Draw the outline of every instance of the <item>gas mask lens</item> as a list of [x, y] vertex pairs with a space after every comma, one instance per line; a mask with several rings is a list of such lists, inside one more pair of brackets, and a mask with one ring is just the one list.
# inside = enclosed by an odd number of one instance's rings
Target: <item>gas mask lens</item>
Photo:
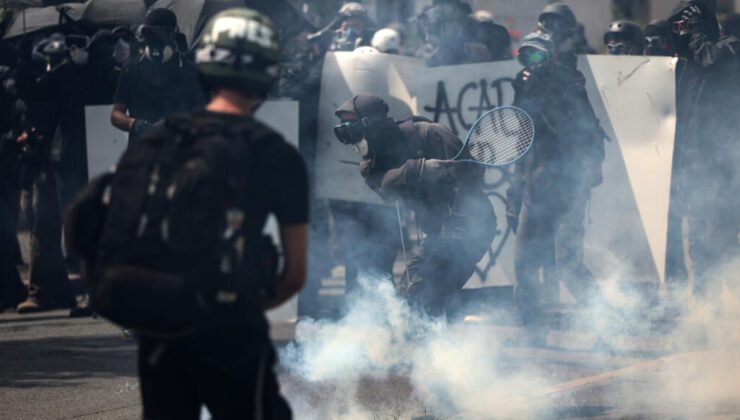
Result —
[[142, 37], [147, 43], [152, 42], [164, 42], [169, 41], [173, 34], [172, 30], [168, 28], [152, 26], [143, 26], [141, 29], [141, 33]]
[[367, 126], [367, 119], [363, 118], [362, 120], [348, 121], [343, 122], [333, 128], [336, 137], [341, 143], [349, 145], [354, 145], [362, 141], [365, 127]]
[[608, 55], [622, 55], [626, 54], [627, 47], [625, 43], [616, 41], [613, 41], [607, 44]]
[[518, 58], [519, 62], [526, 68], [536, 68], [541, 66], [547, 62], [548, 56], [546, 52], [533, 48], [527, 48], [520, 51]]
[[565, 26], [561, 18], [557, 16], [553, 15], [547, 15], [539, 22], [540, 26], [547, 32], [551, 34], [558, 34], [564, 32]]

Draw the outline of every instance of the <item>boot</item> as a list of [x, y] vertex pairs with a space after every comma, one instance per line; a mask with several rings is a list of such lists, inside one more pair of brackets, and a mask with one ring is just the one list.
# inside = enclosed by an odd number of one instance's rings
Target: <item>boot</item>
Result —
[[49, 307], [43, 306], [35, 296], [29, 296], [26, 300], [17, 305], [16, 309], [17, 313], [21, 314], [25, 314], [38, 312], [50, 309]]

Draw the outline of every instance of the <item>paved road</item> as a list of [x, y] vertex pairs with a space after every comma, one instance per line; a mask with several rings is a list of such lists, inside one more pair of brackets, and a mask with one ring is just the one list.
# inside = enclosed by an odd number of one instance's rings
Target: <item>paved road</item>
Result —
[[[135, 343], [117, 328], [99, 319], [69, 319], [65, 310], [31, 315], [1, 314], [0, 320], [0, 419], [132, 419], [141, 416], [135, 362]], [[552, 331], [546, 348], [529, 348], [512, 345], [498, 350], [498, 356], [511, 371], [527, 368], [536, 370], [556, 385], [524, 400], [525, 405], [546, 407], [536, 415], [542, 418], [740, 418], [740, 382], [736, 377], [705, 377], [700, 375], [716, 356], [690, 357], [652, 366], [656, 356], [641, 357], [625, 352], [618, 354], [578, 349], [579, 337]], [[407, 378], [402, 375], [379, 379], [366, 378], [359, 381], [353, 391], [331, 383], [310, 383], [283, 372], [281, 378], [287, 393], [310, 405], [313, 418], [324, 410], [330, 412], [333, 401], [345, 399], [350, 391], [363, 408], [376, 414], [374, 418], [402, 418], [399, 413], [423, 413], [424, 409]], [[719, 372], [740, 372], [738, 353], [723, 353], [719, 367]], [[507, 334], [516, 335], [516, 329], [472, 324], [475, 329], [488, 329], [499, 336]], [[276, 340], [282, 344], [292, 333], [292, 328], [282, 325], [275, 329]], [[674, 371], [678, 365], [678, 372], [671, 372], [673, 379], [660, 377], [660, 371], [669, 368]], [[688, 396], [669, 387], [672, 381], [695, 397]], [[295, 418], [311, 418], [306, 410], [300, 410]], [[588, 337], [581, 336], [579, 341], [588, 348]], [[614, 377], [603, 378], [596, 376], [611, 371]], [[483, 418], [478, 414], [453, 418]]]

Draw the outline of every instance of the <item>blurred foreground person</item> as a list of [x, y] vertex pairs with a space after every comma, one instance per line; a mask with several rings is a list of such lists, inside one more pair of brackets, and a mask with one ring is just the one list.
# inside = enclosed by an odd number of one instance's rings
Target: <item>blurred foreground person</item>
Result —
[[[308, 182], [302, 157], [278, 134], [253, 118], [254, 111], [265, 98], [279, 74], [280, 47], [275, 26], [268, 18], [248, 8], [229, 9], [214, 16], [206, 25], [196, 52], [196, 63], [213, 97], [205, 110], [171, 116], [155, 126], [125, 152], [114, 173], [95, 179], [67, 213], [67, 238], [86, 263], [87, 278], [93, 285], [93, 304], [98, 313], [139, 333], [139, 370], [145, 419], [199, 419], [202, 404], [218, 419], [291, 419], [290, 408], [280, 395], [273, 367], [275, 358], [264, 310], [282, 305], [299, 291], [305, 279], [308, 211]], [[277, 253], [271, 239], [262, 233], [269, 213], [277, 217], [283, 254], [282, 274], [277, 276]]]
[[[462, 288], [473, 273], [476, 265], [489, 248], [495, 234], [496, 220], [491, 203], [482, 190], [483, 170], [478, 166], [450, 161], [462, 147], [462, 143], [446, 126], [418, 117], [398, 122], [388, 117], [388, 106], [382, 98], [364, 93], [351, 98], [337, 109], [336, 115], [342, 122], [334, 129], [339, 142], [353, 146], [362, 159], [360, 169], [367, 185], [389, 203], [401, 200], [414, 212], [418, 228], [426, 235], [416, 253], [409, 262], [407, 297], [412, 305], [433, 315], [442, 315], [453, 299], [454, 292]], [[376, 252], [371, 248], [383, 245], [368, 241], [362, 248], [367, 252]]]
[[676, 52], [684, 63], [677, 88], [677, 120], [674, 176], [677, 176], [679, 207], [687, 220], [688, 230], [688, 255], [691, 261], [686, 267], [693, 275], [693, 293], [702, 298], [711, 290], [713, 299], [718, 299], [721, 284], [713, 270], [720, 270], [723, 264], [738, 256], [738, 225], [740, 221], [738, 169], [740, 165], [738, 142], [740, 123], [737, 112], [740, 107], [740, 41], [733, 36], [720, 37], [720, 29], [715, 13], [715, 2], [708, 0], [684, 2], [670, 19]]
[[169, 114], [194, 110], [203, 106], [205, 102], [205, 95], [198, 79], [197, 71], [193, 63], [185, 59], [177, 49], [175, 36], [177, 32], [177, 20], [175, 14], [168, 9], [158, 8], [149, 11], [141, 31], [145, 46], [142, 53], [128, 61], [121, 73], [113, 100], [113, 109], [111, 115], [111, 123], [116, 127], [129, 133], [129, 144], [135, 142], [150, 126]]
[[13, 71], [0, 63], [0, 313], [7, 308], [15, 308], [17, 304], [25, 299], [26, 292], [17, 267], [21, 262], [21, 253], [17, 235], [20, 209], [20, 182], [22, 147], [16, 140], [22, 123], [20, 120], [25, 106], [17, 96]]
[[479, 37], [479, 24], [471, 17], [472, 11], [469, 5], [458, 0], [435, 0], [431, 7], [426, 8], [417, 19], [418, 24], [425, 43], [416, 53], [416, 57], [424, 60], [429, 67], [485, 62], [492, 61], [492, 55], [487, 46]]
[[645, 55], [650, 56], [673, 56], [675, 52], [675, 48], [673, 46], [670, 24], [666, 19], [655, 19], [648, 24], [644, 29], [645, 43]]
[[[516, 234], [515, 265], [516, 280], [515, 301], [523, 323], [530, 326], [540, 320], [542, 300], [550, 304], [559, 302], [559, 284], [563, 280], [580, 304], [586, 304], [595, 286], [593, 276], [583, 262], [584, 217], [591, 189], [602, 182], [601, 165], [604, 158], [604, 135], [586, 94], [584, 76], [577, 70], [553, 60], [551, 39], [549, 35], [537, 32], [528, 35], [523, 39], [518, 58], [524, 68], [515, 78], [515, 104], [529, 113], [535, 122], [537, 138], [528, 154], [516, 163], [511, 185], [507, 192], [507, 220]], [[539, 269], [543, 274], [540, 281]]]
[[643, 55], [645, 41], [645, 37], [642, 30], [639, 25], [634, 22], [623, 20], [619, 20], [611, 23], [603, 38], [605, 44], [609, 55]]

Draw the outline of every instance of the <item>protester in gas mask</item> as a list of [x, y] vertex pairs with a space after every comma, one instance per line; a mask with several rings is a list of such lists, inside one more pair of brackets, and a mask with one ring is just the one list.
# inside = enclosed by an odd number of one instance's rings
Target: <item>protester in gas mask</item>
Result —
[[525, 326], [540, 326], [543, 303], [557, 303], [559, 299], [559, 283], [564, 282], [580, 304], [587, 304], [594, 287], [594, 278], [583, 262], [584, 217], [591, 189], [602, 182], [601, 165], [604, 158], [604, 135], [586, 94], [584, 76], [577, 70], [554, 60], [552, 39], [549, 35], [537, 32], [525, 36], [519, 51], [518, 59], [524, 67], [514, 81], [515, 97], [514, 104], [528, 112], [534, 120], [537, 138], [528, 154], [516, 163], [511, 185], [507, 192], [507, 222], [516, 234], [515, 263], [516, 285], [514, 298], [521, 320]]
[[457, 0], [435, 0], [432, 5], [424, 10], [417, 19], [420, 31], [426, 43], [416, 52], [416, 57], [425, 60], [429, 67], [493, 61], [493, 57], [487, 46], [478, 37], [478, 23], [471, 18], [472, 12], [470, 6]]
[[343, 5], [338, 11], [336, 16], [326, 27], [315, 33], [308, 35], [307, 40], [312, 44], [317, 46], [321, 52], [332, 51], [354, 51], [357, 47], [369, 46], [374, 32], [376, 28], [374, 21], [370, 18], [367, 8], [362, 4], [355, 2], [350, 2]]
[[645, 36], [645, 55], [652, 56], [673, 56], [675, 51], [673, 46], [670, 25], [668, 21], [664, 19], [656, 19], [647, 24], [643, 31]]
[[[360, 171], [367, 185], [389, 203], [400, 200], [414, 212], [417, 225], [426, 236], [407, 266], [409, 283], [406, 289], [406, 295], [412, 305], [419, 309], [435, 315], [443, 313], [454, 296], [454, 292], [462, 288], [473, 273], [477, 262], [483, 257], [495, 235], [496, 220], [491, 203], [482, 190], [483, 172], [479, 166], [451, 161], [462, 147], [462, 143], [446, 126], [418, 117], [398, 122], [388, 117], [388, 106], [382, 98], [367, 94], [360, 94], [351, 98], [337, 109], [336, 114], [341, 122], [334, 130], [340, 142], [352, 146], [361, 157]], [[363, 238], [362, 252], [375, 252], [373, 248], [380, 245]]]
[[678, 191], [673, 198], [687, 221], [688, 253], [692, 264], [687, 264], [687, 271], [693, 274], [693, 294], [702, 297], [713, 291], [712, 298], [719, 298], [719, 281], [712, 282], [711, 270], [720, 268], [722, 264], [738, 256], [739, 195], [737, 178], [739, 165], [738, 136], [740, 125], [737, 110], [740, 106], [740, 41], [733, 36], [720, 36], [720, 29], [716, 16], [716, 2], [708, 0], [694, 0], [682, 3], [670, 19], [676, 53], [684, 64], [677, 86], [677, 119], [674, 170]]
[[645, 41], [645, 37], [639, 25], [633, 22], [624, 20], [619, 20], [611, 23], [603, 38], [605, 44], [609, 55], [643, 55]]
[[134, 141], [153, 124], [168, 114], [192, 110], [203, 106], [205, 102], [205, 94], [199, 80], [197, 70], [193, 63], [185, 59], [177, 50], [175, 39], [177, 28], [177, 19], [172, 11], [162, 8], [149, 10], [141, 33], [144, 44], [143, 52], [128, 62], [122, 71], [114, 97], [114, 103], [111, 119], [112, 124], [122, 130], [129, 132], [129, 142]]

